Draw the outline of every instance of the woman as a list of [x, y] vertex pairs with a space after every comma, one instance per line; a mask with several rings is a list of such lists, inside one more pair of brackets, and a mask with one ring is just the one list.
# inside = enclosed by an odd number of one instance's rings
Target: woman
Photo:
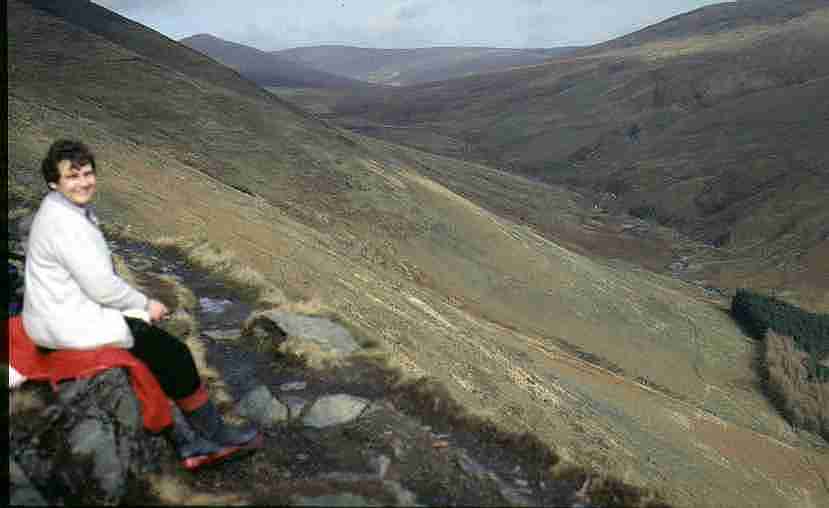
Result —
[[[42, 352], [58, 350], [90, 350], [109, 346], [126, 349], [145, 364], [154, 375], [167, 397], [175, 401], [202, 439], [186, 443], [178, 442], [178, 450], [187, 467], [193, 468], [254, 443], [260, 437], [253, 427], [230, 427], [224, 423], [199, 376], [190, 351], [184, 343], [153, 325], [167, 316], [168, 308], [159, 301], [148, 297], [125, 282], [114, 270], [110, 250], [98, 225], [92, 202], [96, 189], [97, 177], [94, 156], [84, 144], [76, 141], [60, 140], [52, 145], [42, 163], [41, 169], [50, 191], [43, 200], [31, 226], [26, 250], [25, 283], [22, 324], [26, 332]], [[149, 323], [124, 314], [149, 316]]]

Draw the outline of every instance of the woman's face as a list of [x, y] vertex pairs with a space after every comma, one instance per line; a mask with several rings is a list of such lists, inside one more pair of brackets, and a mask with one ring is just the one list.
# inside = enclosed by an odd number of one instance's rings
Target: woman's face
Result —
[[58, 182], [51, 187], [59, 192], [72, 202], [81, 206], [88, 204], [92, 199], [95, 193], [96, 187], [96, 177], [95, 172], [90, 163], [80, 167], [73, 167], [69, 160], [63, 160], [58, 163], [58, 168], [60, 175]]

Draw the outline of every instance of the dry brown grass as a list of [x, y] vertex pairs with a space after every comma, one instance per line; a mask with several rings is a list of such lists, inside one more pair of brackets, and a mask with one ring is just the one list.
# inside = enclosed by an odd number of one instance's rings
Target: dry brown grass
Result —
[[224, 409], [226, 409], [233, 405], [234, 399], [230, 392], [227, 384], [217, 369], [209, 364], [207, 360], [207, 352], [206, 347], [202, 339], [196, 335], [186, 337], [184, 341], [190, 350], [198, 371], [201, 378], [207, 385], [212, 399]]
[[792, 338], [769, 331], [765, 340], [765, 361], [767, 389], [775, 403], [789, 421], [797, 427], [816, 432], [829, 440], [829, 383], [821, 383], [810, 378], [807, 354], [797, 349]]
[[173, 292], [176, 299], [177, 308], [183, 309], [189, 312], [193, 312], [198, 306], [198, 302], [197, 298], [191, 289], [181, 283], [177, 277], [167, 274], [162, 274], [157, 276], [159, 281], [173, 288]]
[[280, 344], [278, 348], [279, 353], [284, 355], [295, 361], [299, 362], [308, 368], [318, 370], [329, 368], [337, 365], [342, 362], [342, 358], [337, 354], [330, 351], [323, 350], [320, 346], [313, 342], [305, 340], [299, 337], [289, 337], [286, 341]]
[[139, 283], [135, 274], [131, 271], [123, 257], [113, 252], [112, 257], [115, 270], [119, 276], [131, 286], [139, 289], [143, 289]]
[[[336, 353], [324, 350], [317, 345], [300, 337], [287, 337], [285, 341], [258, 340], [255, 346], [258, 351], [265, 353], [275, 353], [280, 356], [309, 368], [318, 370], [341, 364], [342, 358]], [[266, 304], [261, 297], [256, 302], [262, 308], [251, 313], [242, 324], [242, 335], [249, 334], [259, 318], [267, 315], [268, 310], [278, 309], [282, 311], [291, 313], [324, 318], [339, 321], [336, 311], [323, 303], [322, 299], [318, 297], [312, 297], [306, 300], [292, 301], [286, 301], [280, 305]], [[360, 334], [349, 323], [339, 322], [344, 326], [356, 337]]]
[[590, 478], [586, 485], [587, 497], [592, 504], [609, 508], [627, 508], [631, 507], [660, 508], [671, 506], [660, 498], [658, 494], [648, 490], [628, 484], [614, 477], [604, 476]]
[[203, 269], [211, 272], [239, 286], [243, 289], [254, 293], [258, 306], [264, 308], [279, 307], [289, 302], [283, 291], [272, 283], [258, 271], [241, 262], [238, 257], [232, 250], [222, 247], [218, 247], [198, 237], [157, 237], [151, 241], [154, 245], [164, 248], [173, 248], [179, 250], [189, 262]]
[[237, 494], [222, 494], [200, 492], [194, 489], [190, 482], [186, 481], [172, 473], [166, 474], [152, 474], [147, 477], [151, 492], [162, 504], [171, 505], [200, 506], [233, 506], [250, 505], [249, 501]]
[[[477, 314], [543, 337], [560, 337], [652, 380], [654, 371], [668, 371], [677, 383], [654, 380], [696, 400], [689, 364], [693, 357], [709, 384], [721, 386], [748, 371], [733, 348], [707, 354], [721, 343], [739, 342], [739, 336], [691, 301], [653, 290], [662, 282], [645, 282], [636, 273], [619, 282], [615, 273], [590, 266], [499, 221], [495, 223], [413, 181], [407, 181], [418, 194], [381, 189], [355, 161], [368, 155], [339, 143], [327, 132], [255, 100], [243, 102], [211, 85], [211, 93], [201, 94], [151, 60], [121, 62], [123, 54], [109, 40], [104, 47], [75, 30], [71, 36], [53, 37], [58, 22], [29, 11], [10, 22], [10, 71], [9, 169], [24, 181], [51, 138], [68, 133], [97, 141], [99, 158], [109, 170], [101, 200], [120, 223], [136, 225], [148, 234], [190, 235], [196, 229], [210, 225], [208, 240], [232, 247], [244, 260], [290, 290], [307, 290], [320, 295], [347, 318], [430, 374], [440, 377], [463, 403], [483, 411], [510, 428], [531, 429], [550, 443], [563, 443], [575, 458], [583, 457], [583, 448], [612, 432], [626, 450], [641, 450], [643, 440], [666, 447], [677, 460], [659, 460], [655, 481], [677, 485], [682, 494], [713, 484], [721, 489], [711, 503], [780, 506], [780, 474], [765, 476], [767, 466], [752, 457], [734, 459], [733, 474], [725, 474], [692, 448], [693, 432], [662, 434], [673, 428], [649, 425], [651, 415], [660, 415], [669, 398], [615, 397], [622, 392], [581, 371], [569, 370], [564, 382], [583, 386], [575, 410], [597, 401], [596, 409], [583, 423], [596, 424], [585, 430], [560, 424], [561, 418], [576, 419], [535, 399], [535, 393], [514, 384], [516, 366], [537, 377], [542, 388], [557, 381], [547, 376], [564, 363], [541, 357], [517, 334], [462, 315], [441, 302], [448, 293], [461, 298]], [[373, 238], [377, 244], [401, 232], [418, 231], [396, 244], [400, 257], [429, 275], [436, 284], [425, 289], [351, 251], [351, 236]], [[685, 313], [701, 324], [697, 349], [685, 348], [685, 334], [654, 333], [637, 323], [658, 314], [669, 330], [683, 331]], [[526, 201], [525, 195], [494, 183], [471, 195], [486, 203], [491, 195], [503, 196], [504, 207]], [[676, 300], [682, 314], [644, 307], [641, 317], [624, 305], [642, 295], [656, 302]], [[767, 404], [757, 411], [743, 411], [729, 420], [766, 423]], [[661, 343], [660, 336], [670, 336], [670, 344], [650, 350], [643, 366], [630, 351], [641, 346]], [[63, 50], [72, 55], [72, 73], [57, 65], [38, 65]], [[255, 202], [228, 188], [226, 183], [253, 188], [267, 199]], [[729, 390], [735, 401], [766, 400], [758, 394]], [[550, 212], [551, 200], [538, 198], [538, 216], [562, 217]], [[655, 469], [643, 457], [631, 457], [644, 473]], [[479, 383], [487, 398], [465, 389], [469, 380]], [[442, 224], [459, 226], [445, 235], [429, 226]], [[456, 382], [449, 374], [471, 368], [469, 377]], [[568, 107], [574, 94], [567, 94], [550, 105]], [[623, 453], [612, 447], [600, 457], [614, 460]], [[345, 175], [366, 191], [346, 190]], [[386, 226], [376, 224], [377, 217], [400, 217]], [[60, 94], [44, 84], [57, 79], [62, 83]], [[329, 226], [314, 218], [317, 211], [332, 218]], [[508, 405], [520, 406], [525, 413], [499, 411]], [[216, 132], [201, 128], [202, 120], [215, 122]], [[369, 283], [351, 275], [378, 273]], [[595, 96], [587, 85], [579, 103]], [[23, 12], [23, 2], [11, 2], [12, 12]], [[475, 173], [466, 178], [486, 181], [491, 176]], [[525, 288], [512, 285], [512, 279], [531, 283]], [[377, 150], [377, 159], [386, 165], [385, 151]], [[623, 423], [636, 420], [633, 434]], [[543, 291], [562, 287], [561, 296]], [[413, 305], [409, 294], [427, 305]], [[619, 412], [634, 416], [621, 422]], [[675, 343], [683, 348], [669, 355]], [[503, 101], [491, 110], [502, 112]]]
[[288, 312], [312, 316], [326, 316], [331, 315], [334, 311], [325, 305], [319, 297], [313, 297], [309, 299], [295, 302], [287, 302], [280, 306], [280, 309]]
[[46, 407], [46, 404], [36, 391], [21, 388], [14, 390], [9, 390], [9, 400], [8, 413], [10, 418], [13, 416], [40, 410]]
[[184, 285], [177, 277], [167, 274], [153, 274], [143, 277], [139, 277], [131, 271], [125, 261], [119, 256], [115, 255], [117, 270], [129, 283], [142, 290], [159, 291], [164, 294], [166, 302], [173, 311], [159, 326], [172, 335], [181, 338], [187, 345], [192, 355], [198, 371], [201, 377], [208, 386], [212, 397], [217, 403], [226, 408], [232, 405], [234, 400], [228, 388], [219, 371], [208, 363], [206, 346], [200, 336], [200, 327], [195, 315], [195, 310], [198, 305], [197, 298], [191, 289]]
[[526, 469], [540, 481], [553, 481], [565, 488], [581, 488], [577, 501], [611, 507], [641, 507], [654, 508], [671, 506], [665, 502], [662, 494], [653, 489], [635, 486], [617, 477], [606, 474], [597, 474], [580, 465], [563, 461], [556, 450], [544, 443], [532, 434], [506, 430], [488, 419], [472, 412], [457, 401], [439, 380], [426, 376], [413, 376], [386, 351], [359, 352], [351, 357], [379, 366], [389, 377], [390, 398], [400, 407], [430, 421], [439, 421], [451, 428], [473, 429], [485, 442], [522, 450]]

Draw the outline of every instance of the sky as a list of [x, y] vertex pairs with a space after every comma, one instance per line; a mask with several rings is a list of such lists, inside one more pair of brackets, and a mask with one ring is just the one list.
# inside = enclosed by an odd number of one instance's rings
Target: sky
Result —
[[482, 46], [508, 48], [545, 48], [598, 43], [629, 33], [672, 16], [721, 1], [700, 0], [218, 0], [93, 0], [98, 4], [154, 29], [175, 40], [201, 33], [208, 33], [223, 39], [248, 45], [267, 51], [296, 47], [330, 44], [377, 48], [403, 48], [445, 46]]

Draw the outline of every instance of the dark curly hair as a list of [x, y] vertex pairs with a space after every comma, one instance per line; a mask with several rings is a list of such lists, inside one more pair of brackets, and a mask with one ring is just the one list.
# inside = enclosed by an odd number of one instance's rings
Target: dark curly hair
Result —
[[71, 164], [73, 168], [79, 168], [89, 163], [94, 170], [96, 170], [94, 155], [86, 145], [78, 141], [61, 139], [53, 143], [50, 147], [41, 165], [42, 174], [47, 184], [59, 182], [60, 174], [58, 167], [58, 163], [63, 160], [68, 160]]

